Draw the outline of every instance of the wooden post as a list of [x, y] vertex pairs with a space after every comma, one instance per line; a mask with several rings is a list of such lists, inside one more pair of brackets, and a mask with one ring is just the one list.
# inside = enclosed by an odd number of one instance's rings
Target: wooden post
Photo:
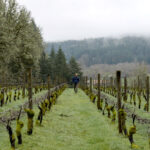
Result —
[[5, 96], [5, 72], [3, 70], [3, 82], [2, 80], [3, 84], [3, 94], [2, 92], [3, 96], [2, 105], [4, 104]]
[[104, 78], [104, 93], [105, 91], [106, 85], [105, 82], [106, 84], [105, 80], [105, 76]]
[[141, 84], [140, 77], [138, 76], [137, 89], [138, 93], [141, 94]]
[[3, 70], [2, 77], [2, 84], [4, 88], [5, 86], [5, 72]]
[[48, 75], [48, 99], [50, 99], [50, 75]]
[[104, 90], [104, 79], [102, 79], [102, 86]]
[[110, 94], [114, 93], [113, 92], [113, 77], [111, 77], [110, 80]]
[[86, 88], [86, 75], [84, 78], [84, 88]]
[[86, 75], [86, 88], [88, 88], [88, 77]]
[[116, 79], [115, 77], [113, 81], [114, 85], [115, 90], [116, 88]]
[[127, 99], [127, 77], [125, 77], [124, 80], [124, 90], [125, 98], [125, 102]]
[[100, 109], [100, 74], [98, 74], [98, 95], [97, 104], [97, 108]]
[[23, 79], [23, 99], [25, 96], [25, 91], [26, 79], [26, 72], [24, 72]]
[[146, 89], [147, 101], [147, 111], [149, 111], [149, 76], [147, 76], [146, 81]]
[[113, 86], [113, 77], [111, 77], [110, 80], [110, 87], [112, 90]]
[[92, 82], [93, 89], [95, 86], [95, 77]]
[[32, 69], [30, 68], [28, 68], [28, 95], [29, 105], [29, 109], [32, 109], [33, 105], [32, 107]]
[[118, 106], [118, 123], [119, 133], [122, 133], [121, 118], [119, 111], [121, 108], [121, 71], [117, 71], [116, 73], [117, 85], [117, 92]]
[[90, 77], [90, 91], [92, 94], [92, 77]]
[[139, 93], [140, 87], [140, 77], [138, 75], [138, 86], [137, 84], [138, 87], [137, 88]]

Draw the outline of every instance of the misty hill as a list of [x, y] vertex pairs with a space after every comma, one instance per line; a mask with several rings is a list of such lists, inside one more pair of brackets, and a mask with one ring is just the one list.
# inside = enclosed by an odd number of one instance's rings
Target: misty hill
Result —
[[117, 38], [105, 38], [87, 39], [78, 41], [74, 40], [67, 41], [61, 42], [52, 42], [46, 43], [46, 51], [49, 53], [53, 44], [54, 47], [57, 51], [60, 45], [62, 48], [68, 60], [71, 56], [73, 56], [83, 65], [90, 66], [96, 64], [114, 64], [128, 62], [132, 62], [136, 61], [141, 62], [143, 61], [149, 64], [150, 64], [150, 38], [140, 37], [133, 37], [127, 36], [129, 37]]

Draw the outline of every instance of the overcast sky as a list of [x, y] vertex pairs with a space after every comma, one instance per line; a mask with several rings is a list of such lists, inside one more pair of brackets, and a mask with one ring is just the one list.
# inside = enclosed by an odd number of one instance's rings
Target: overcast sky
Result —
[[37, 24], [41, 27], [44, 39], [47, 41], [59, 41], [73, 39], [79, 39], [99, 37], [117, 36], [130, 34], [131, 35], [145, 35], [150, 36], [150, 0], [17, 0], [20, 4], [25, 6], [31, 13]]

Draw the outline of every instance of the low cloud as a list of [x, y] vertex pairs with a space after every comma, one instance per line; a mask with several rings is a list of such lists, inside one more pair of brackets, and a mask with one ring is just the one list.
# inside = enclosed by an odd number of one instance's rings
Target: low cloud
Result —
[[21, 5], [25, 5], [26, 8], [31, 11], [32, 15], [35, 19], [36, 23], [42, 28], [43, 36], [46, 41], [56, 41], [72, 39], [78, 39], [98, 37], [105, 36], [103, 37], [110, 36], [118, 36], [126, 34], [131, 34], [150, 35], [150, 29], [149, 31], [150, 22], [149, 17], [150, 19], [150, 10], [149, 8], [150, 4], [150, 0], [43, 0], [45, 1], [39, 0], [17, 0]]

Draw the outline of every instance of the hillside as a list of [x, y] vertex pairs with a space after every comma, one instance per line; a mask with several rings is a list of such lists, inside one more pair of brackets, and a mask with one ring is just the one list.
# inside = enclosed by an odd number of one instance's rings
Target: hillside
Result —
[[52, 45], [57, 51], [59, 46], [61, 46], [68, 60], [71, 56], [73, 56], [78, 60], [80, 64], [87, 66], [90, 66], [96, 64], [115, 64], [127, 62], [134, 62], [136, 61], [141, 62], [143, 61], [149, 64], [150, 64], [150, 54], [149, 56], [150, 50], [150, 38], [143, 37], [127, 36], [126, 37], [118, 38], [105, 38], [87, 39], [78, 41], [74, 40], [65, 41], [61, 42], [50, 42], [46, 43], [46, 51], [49, 53], [51, 49]]

